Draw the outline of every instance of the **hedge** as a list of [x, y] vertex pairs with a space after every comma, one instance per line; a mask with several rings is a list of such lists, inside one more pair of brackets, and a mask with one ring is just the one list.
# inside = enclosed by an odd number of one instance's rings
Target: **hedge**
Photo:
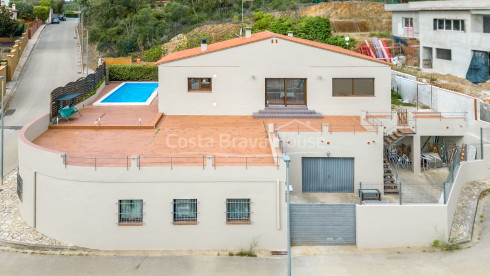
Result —
[[70, 18], [78, 18], [79, 16], [79, 14], [71, 13], [65, 13], [65, 15], [64, 13], [65, 17]]
[[109, 68], [109, 80], [112, 81], [158, 81], [158, 66], [142, 65], [111, 65], [107, 68]]

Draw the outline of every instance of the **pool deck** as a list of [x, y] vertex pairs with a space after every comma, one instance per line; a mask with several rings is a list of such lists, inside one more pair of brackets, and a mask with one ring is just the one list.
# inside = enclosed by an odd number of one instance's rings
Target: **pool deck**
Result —
[[110, 84], [105, 86], [99, 95], [88, 105], [79, 110], [83, 117], [80, 117], [78, 113], [69, 118], [70, 122], [69, 124], [66, 120], [59, 120], [58, 125], [50, 125], [49, 129], [71, 129], [69, 128], [81, 129], [154, 129], [163, 116], [163, 114], [158, 111], [158, 95], [154, 98], [150, 105], [126, 106], [93, 106], [93, 104], [116, 87], [122, 83], [120, 82], [111, 82]]

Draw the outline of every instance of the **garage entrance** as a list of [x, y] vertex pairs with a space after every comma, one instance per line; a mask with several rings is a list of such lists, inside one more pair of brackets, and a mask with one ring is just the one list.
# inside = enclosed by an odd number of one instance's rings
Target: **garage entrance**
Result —
[[307, 193], [354, 193], [354, 158], [342, 158], [320, 157], [302, 157], [302, 192]]

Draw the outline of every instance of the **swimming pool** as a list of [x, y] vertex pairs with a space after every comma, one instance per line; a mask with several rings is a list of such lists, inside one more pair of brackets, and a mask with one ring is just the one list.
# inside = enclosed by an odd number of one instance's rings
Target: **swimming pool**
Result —
[[158, 90], [158, 83], [154, 82], [126, 82], [121, 84], [109, 92], [104, 96], [92, 105], [98, 106], [121, 105], [149, 105], [153, 100], [157, 94]]

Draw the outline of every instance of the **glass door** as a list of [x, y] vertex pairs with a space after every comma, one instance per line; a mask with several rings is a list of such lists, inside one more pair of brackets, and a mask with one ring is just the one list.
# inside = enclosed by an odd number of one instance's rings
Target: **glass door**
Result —
[[271, 105], [306, 105], [306, 79], [297, 79], [289, 78], [291, 79], [277, 78], [271, 78], [265, 80], [266, 84], [266, 106]]

